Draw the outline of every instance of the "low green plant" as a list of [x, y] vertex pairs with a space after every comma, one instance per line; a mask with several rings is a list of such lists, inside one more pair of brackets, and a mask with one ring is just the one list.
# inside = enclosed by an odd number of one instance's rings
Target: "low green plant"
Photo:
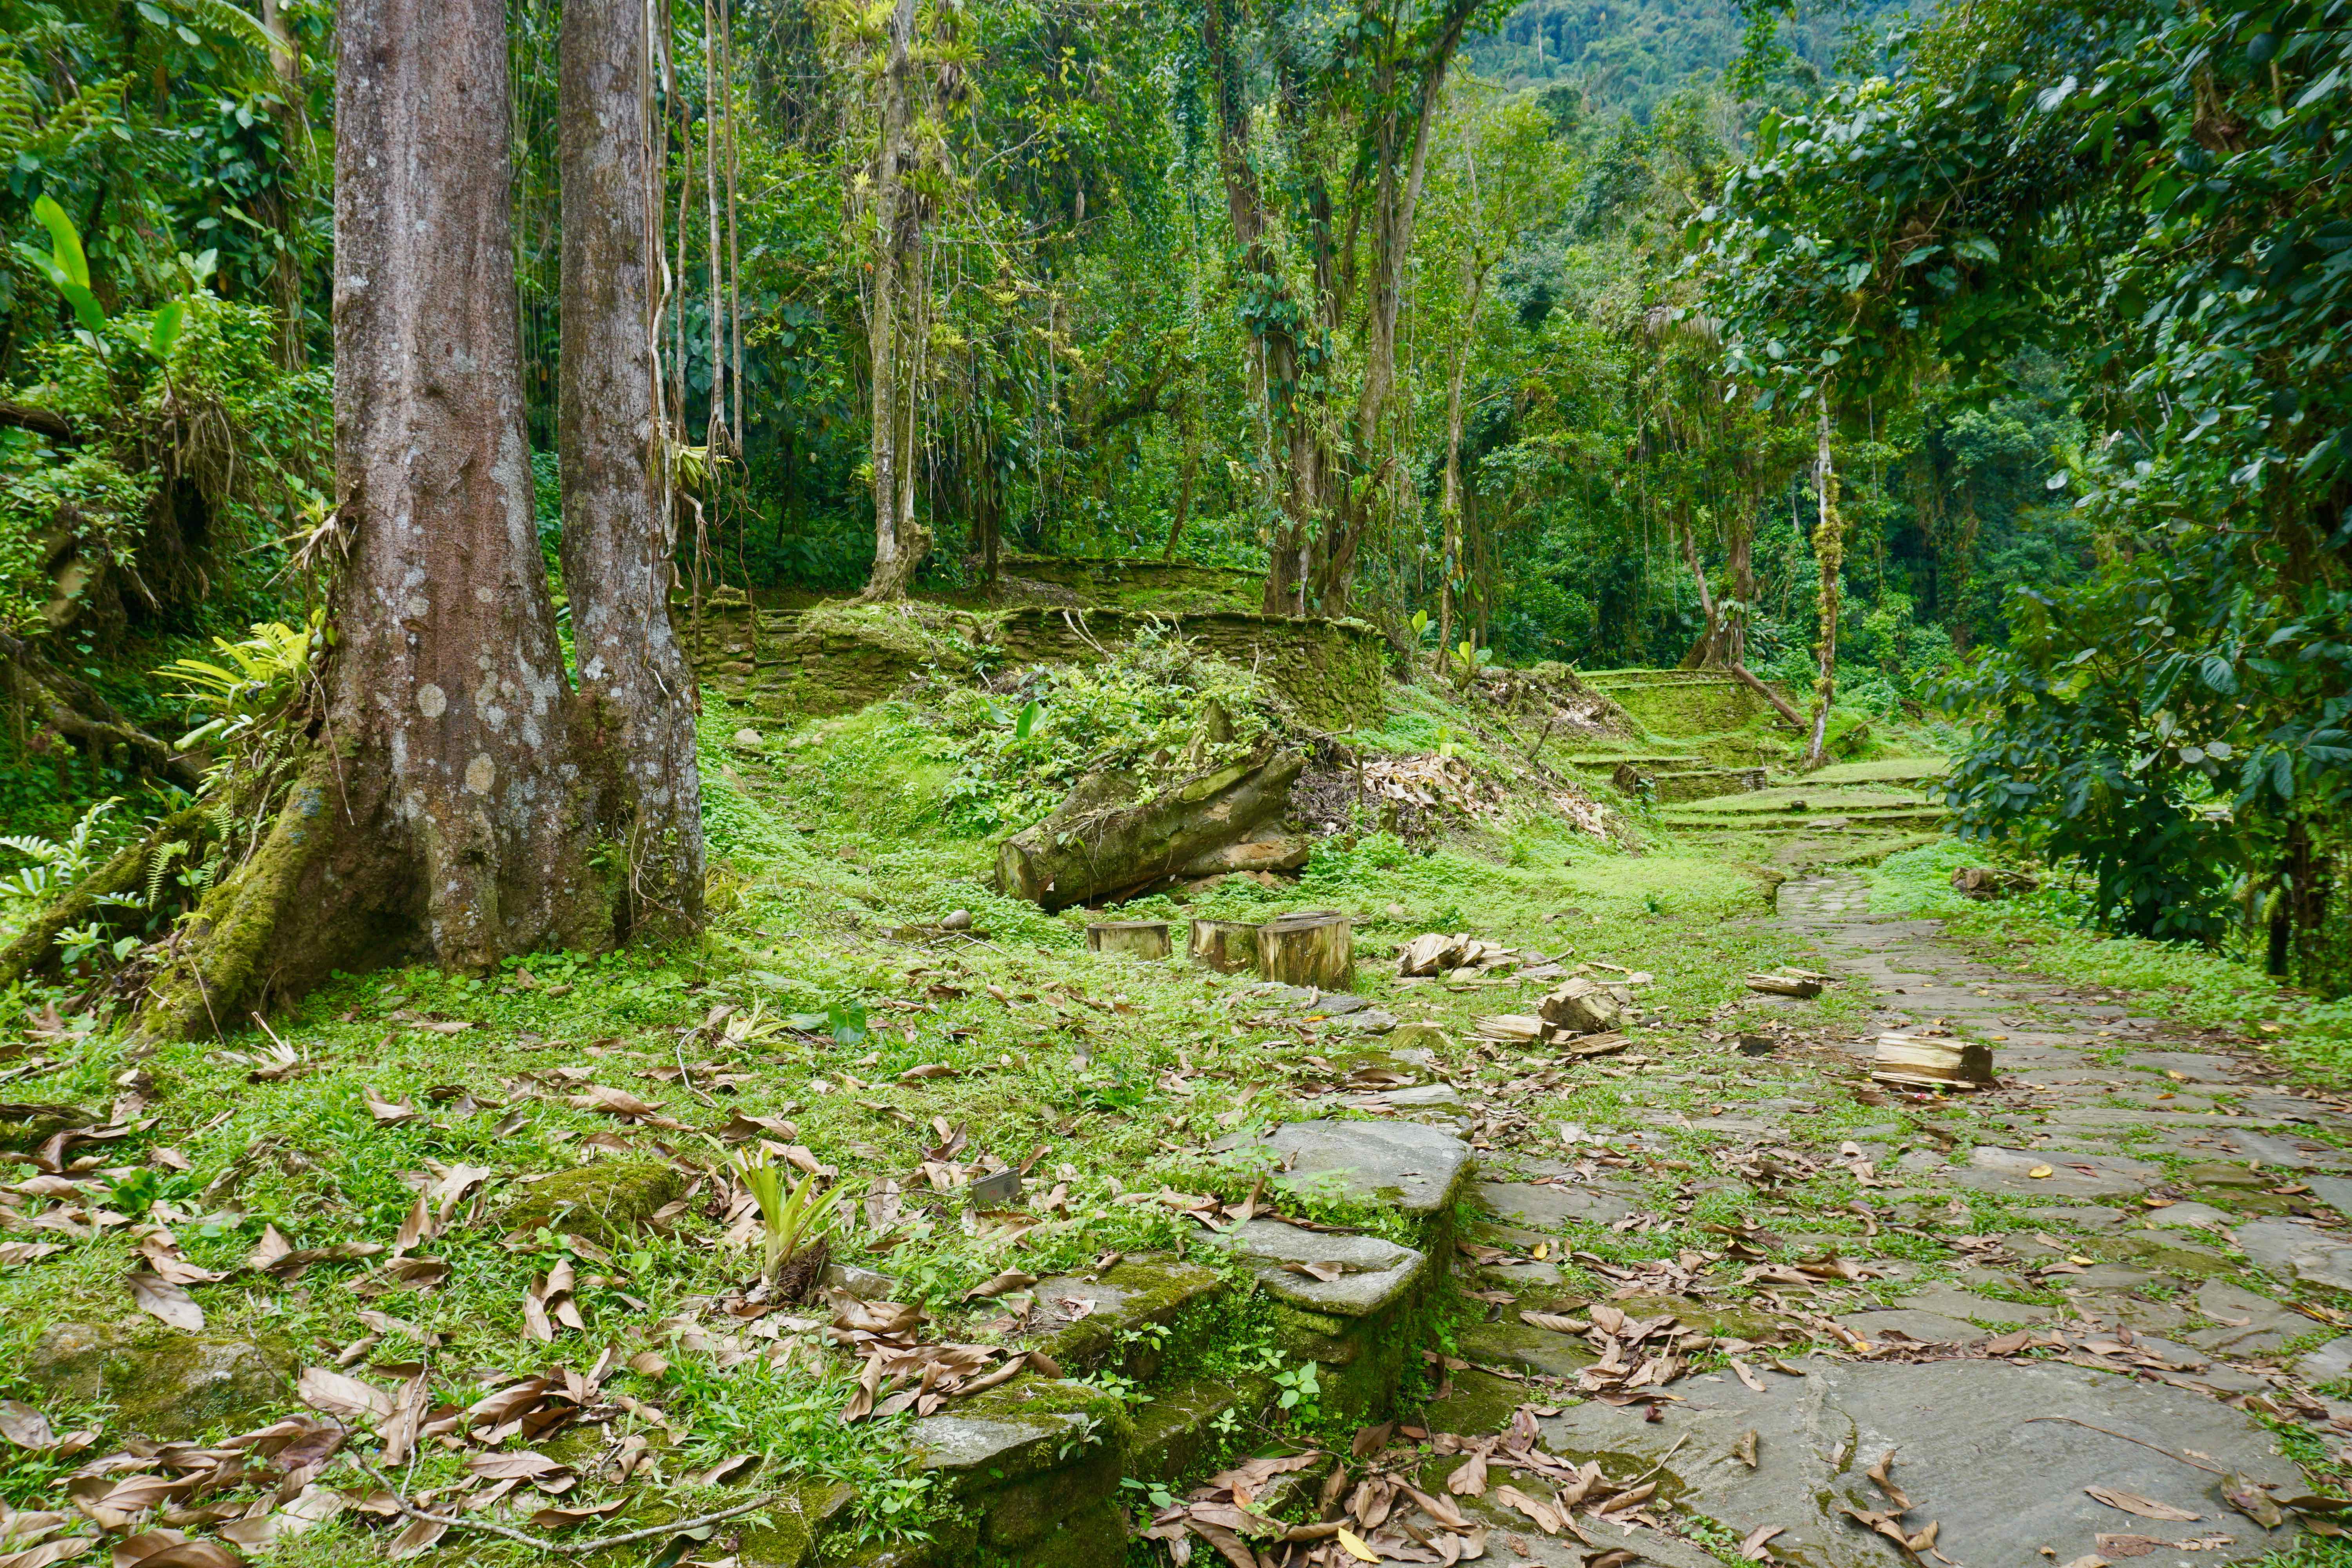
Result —
[[115, 796], [91, 804], [61, 842], [35, 834], [0, 836], [0, 847], [24, 856], [33, 862], [0, 878], [0, 901], [21, 904], [43, 904], [68, 891], [93, 869], [101, 857], [98, 836], [100, 826], [121, 803]]
[[806, 1174], [787, 1192], [784, 1171], [765, 1152], [737, 1156], [734, 1167], [761, 1210], [763, 1227], [763, 1278], [773, 1281], [786, 1263], [829, 1237], [835, 1216], [848, 1190], [840, 1184], [819, 1194], [815, 1173]]

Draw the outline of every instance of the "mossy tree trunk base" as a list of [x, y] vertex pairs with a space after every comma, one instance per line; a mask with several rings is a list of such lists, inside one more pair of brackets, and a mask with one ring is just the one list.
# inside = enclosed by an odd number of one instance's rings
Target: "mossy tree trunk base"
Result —
[[192, 807], [167, 817], [137, 843], [126, 846], [33, 919], [0, 953], [0, 990], [54, 963], [58, 938], [64, 931], [102, 918], [105, 907], [99, 900], [115, 894], [142, 893], [156, 856], [175, 843], [187, 847], [173, 861], [184, 866], [201, 862], [201, 846], [213, 833], [208, 816], [202, 808]]

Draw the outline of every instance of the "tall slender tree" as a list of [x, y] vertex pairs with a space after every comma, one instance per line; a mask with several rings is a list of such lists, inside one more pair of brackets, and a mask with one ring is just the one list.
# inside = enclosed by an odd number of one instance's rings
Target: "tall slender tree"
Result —
[[896, 0], [886, 14], [878, 50], [879, 126], [866, 202], [869, 242], [866, 311], [870, 371], [871, 462], [877, 554], [864, 597], [870, 600], [903, 598], [931, 543], [931, 535], [916, 510], [918, 395], [927, 321], [922, 250], [925, 198], [913, 176], [919, 167], [919, 121], [924, 86], [912, 57], [919, 0]]
[[[673, 632], [667, 605], [672, 576], [672, 515], [665, 492], [667, 437], [656, 419], [657, 317], [648, 264], [660, 247], [649, 154], [652, 71], [644, 0], [567, 0], [560, 39], [562, 229], [558, 435], [563, 509], [562, 564], [572, 608], [579, 686], [581, 757], [601, 835], [620, 844], [625, 876], [614, 910], [625, 934], [674, 935], [697, 928], [701, 921], [704, 857], [690, 676]], [[715, 382], [711, 432], [724, 429]]]
[[205, 900], [150, 994], [140, 1025], [146, 1033], [192, 1033], [239, 1022], [271, 993], [299, 989], [332, 970], [417, 956], [475, 971], [542, 945], [596, 947], [610, 942], [610, 909], [589, 863], [593, 815], [577, 767], [572, 705], [534, 525], [533, 487], [524, 429], [512, 259], [506, 27], [501, 0], [343, 0], [338, 25], [334, 332], [336, 464], [344, 563], [329, 605], [335, 634], [316, 745], [261, 848]]

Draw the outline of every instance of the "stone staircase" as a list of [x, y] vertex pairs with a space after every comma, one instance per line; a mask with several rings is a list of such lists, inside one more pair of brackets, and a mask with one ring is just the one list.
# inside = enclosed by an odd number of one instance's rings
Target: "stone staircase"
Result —
[[[982, 1561], [1035, 1568], [1114, 1568], [1127, 1560], [1129, 1482], [1172, 1484], [1249, 1447], [1238, 1436], [1270, 1424], [1281, 1389], [1267, 1371], [1235, 1370], [1231, 1352], [1242, 1340], [1266, 1341], [1290, 1367], [1313, 1363], [1325, 1421], [1352, 1426], [1383, 1418], [1431, 1335], [1454, 1248], [1454, 1215], [1475, 1173], [1471, 1150], [1449, 1131], [1415, 1122], [1314, 1119], [1219, 1142], [1212, 1152], [1269, 1175], [1263, 1208], [1297, 1195], [1363, 1217], [1381, 1233], [1303, 1227], [1264, 1216], [1191, 1235], [1184, 1252], [1127, 1255], [1097, 1272], [1037, 1281], [1029, 1348], [1043, 1352], [1063, 1375], [1027, 1373], [911, 1424], [906, 1436], [912, 1466], [936, 1479], [951, 1510], [929, 1540], [841, 1553], [823, 1529], [744, 1543], [743, 1562], [772, 1568], [840, 1563], [865, 1568], [940, 1568]], [[815, 1502], [843, 1524], [851, 1513], [846, 1488]], [[1304, 1269], [1339, 1270], [1328, 1280]]]
[[1784, 727], [1759, 724], [1771, 711], [1764, 698], [1737, 678], [1717, 672], [1669, 669], [1624, 669], [1582, 673], [1580, 678], [1622, 710], [1640, 730], [1640, 740], [1622, 747], [1582, 751], [1564, 760], [1579, 775], [1657, 806], [1660, 822], [1679, 836], [1742, 856], [1790, 865], [1850, 864], [1874, 859], [1932, 837], [1942, 821], [1941, 757], [1902, 758], [1833, 766], [1801, 775], [1791, 771], [1796, 744]]

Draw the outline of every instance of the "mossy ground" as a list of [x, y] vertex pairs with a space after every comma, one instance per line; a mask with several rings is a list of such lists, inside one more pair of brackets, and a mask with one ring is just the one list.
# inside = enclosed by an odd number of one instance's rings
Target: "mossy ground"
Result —
[[[663, 1408], [678, 1432], [665, 1480], [740, 1451], [764, 1455], [763, 1480], [846, 1481], [859, 1489], [852, 1540], [923, 1530], [941, 1503], [905, 1471], [901, 1421], [840, 1426], [856, 1363], [817, 1346], [780, 1370], [756, 1359], [727, 1369], [667, 1340], [663, 1321], [751, 1274], [698, 1208], [659, 1233], [613, 1236], [598, 1258], [548, 1228], [510, 1233], [499, 1220], [536, 1175], [627, 1159], [714, 1164], [712, 1132], [736, 1111], [793, 1120], [802, 1142], [856, 1184], [906, 1176], [943, 1123], [1070, 1193], [1071, 1205], [1013, 1246], [971, 1233], [958, 1205], [938, 1204], [878, 1250], [862, 1227], [835, 1238], [835, 1258], [888, 1273], [939, 1316], [949, 1337], [983, 1337], [992, 1309], [963, 1295], [999, 1269], [1071, 1271], [1107, 1250], [1183, 1249], [1187, 1223], [1121, 1196], [1163, 1186], [1241, 1196], [1248, 1175], [1201, 1154], [1218, 1136], [1293, 1113], [1290, 1084], [1359, 1048], [1254, 1021], [1242, 978], [1085, 952], [1083, 910], [1054, 917], [987, 890], [988, 838], [950, 826], [943, 762], [906, 705], [763, 729], [757, 749], [732, 743], [743, 718], [713, 699], [703, 720], [706, 808], [719, 914], [703, 942], [673, 952], [540, 956], [479, 978], [407, 969], [341, 978], [272, 1026], [311, 1066], [293, 1082], [253, 1082], [231, 1055], [266, 1044], [257, 1033], [163, 1048], [134, 1064], [152, 1076], [152, 1134], [121, 1150], [120, 1207], [162, 1199], [189, 1217], [173, 1227], [194, 1262], [234, 1271], [269, 1224], [299, 1247], [395, 1237], [428, 1162], [482, 1163], [499, 1173], [484, 1200], [427, 1250], [453, 1266], [443, 1287], [368, 1301], [352, 1292], [369, 1263], [321, 1264], [290, 1285], [246, 1272], [194, 1289], [215, 1330], [281, 1339], [315, 1365], [362, 1338], [370, 1306], [442, 1338], [429, 1352], [456, 1395], [471, 1370], [588, 1364], [604, 1348], [663, 1347], [670, 1366], [656, 1379], [623, 1370], [608, 1384]], [[1609, 1263], [1672, 1257], [1696, 1227], [1759, 1218], [1795, 1237], [1788, 1257], [1866, 1226], [1848, 1205], [1870, 1194], [1837, 1171], [1762, 1194], [1675, 1116], [1800, 1114], [1808, 1148], [1863, 1138], [1880, 1152], [1969, 1139], [1960, 1119], [1868, 1104], [1803, 1061], [1676, 1060], [1740, 1029], [1786, 1018], [1741, 988], [1746, 972], [1802, 962], [1802, 939], [1769, 918], [1773, 874], [1676, 843], [1626, 801], [1612, 840], [1575, 831], [1532, 794], [1425, 845], [1350, 829], [1323, 844], [1295, 884], [1275, 889], [1236, 879], [1184, 903], [1164, 896], [1123, 907], [1126, 918], [1265, 918], [1290, 908], [1343, 908], [1358, 917], [1359, 990], [1404, 1018], [1437, 1024], [1445, 1074], [1500, 1085], [1549, 1065], [1474, 1047], [1476, 1016], [1528, 1009], [1539, 985], [1400, 984], [1388, 960], [1417, 932], [1456, 929], [1554, 955], [1650, 972], [1635, 1052], [1652, 1063], [1588, 1062], [1518, 1100], [1538, 1127], [1663, 1128], [1667, 1148], [1625, 1175], [1672, 1224], [1628, 1233], [1575, 1226], [1574, 1246]], [[24, 1378], [25, 1349], [51, 1322], [122, 1318], [131, 1248], [120, 1229], [0, 1277], [0, 1395], [43, 1401], [60, 1426], [109, 1412], [59, 1407]], [[106, 1028], [26, 1041], [12, 1097], [104, 1106], [131, 1063]], [[1365, 749], [1411, 751], [1444, 744], [1498, 769], [1515, 752], [1509, 729], [1426, 690], [1404, 690]], [[1237, 1308], [1214, 1335], [1180, 1333], [1168, 1374], [1279, 1377], [1273, 1325]], [[522, 1335], [525, 1288], [570, 1256], [588, 1327], [541, 1348]], [[585, 1081], [655, 1100], [688, 1131], [630, 1125], [570, 1102]], [[380, 1550], [371, 1533], [337, 1525], [279, 1549], [289, 1563], [359, 1562]], [[60, 1467], [12, 1449], [0, 1456], [0, 1496], [22, 1506], [45, 1497]], [[961, 907], [982, 935], [910, 943], [887, 934]], [[2169, 959], [2118, 948], [2106, 984], [2174, 979]], [[1967, 1193], [1965, 1230], [2016, 1229], [2019, 1203]], [[1808, 1028], [1858, 1024], [1869, 999], [1835, 989], [1807, 1014]], [[698, 1026], [721, 1003], [762, 1021], [746, 1039], [716, 1038]], [[1904, 1239], [1931, 1277], [1958, 1272], [1965, 1258], [1927, 1237]], [[456, 1480], [460, 1458], [434, 1452], [419, 1465], [418, 1486]], [[728, 1497], [667, 1485], [659, 1506], [691, 1512]], [[1253, 1420], [1221, 1435], [1229, 1451], [1273, 1440], [1275, 1429]], [[767, 1027], [832, 1008], [841, 1032]], [[396, 1126], [370, 1111], [368, 1093], [422, 1112]], [[1923, 885], [1925, 859], [1883, 872], [1888, 889]], [[2023, 921], [2017, 906], [1966, 907], [1961, 921]], [[399, 1360], [428, 1351], [394, 1332], [372, 1358]], [[1607, 1282], [1570, 1268], [1560, 1295], [1591, 1294]], [[1321, 1415], [1310, 1401], [1286, 1419], [1311, 1431]], [[1149, 1395], [1109, 1375], [1101, 1386], [1127, 1400]], [[957, 1076], [900, 1079], [933, 1063]], [[523, 1555], [482, 1544], [469, 1557]]]

